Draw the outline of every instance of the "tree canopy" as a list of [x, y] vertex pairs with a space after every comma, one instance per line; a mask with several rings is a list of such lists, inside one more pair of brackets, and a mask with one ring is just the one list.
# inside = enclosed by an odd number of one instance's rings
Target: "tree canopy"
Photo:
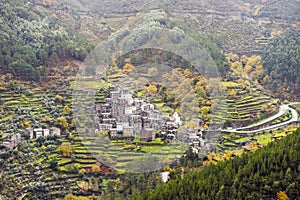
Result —
[[263, 63], [265, 70], [264, 74], [261, 78], [269, 87], [275, 91], [280, 91], [283, 95], [283, 89], [292, 94], [298, 94], [300, 87], [300, 51], [300, 30], [291, 31], [291, 30], [280, 36], [276, 37], [269, 42], [263, 53]]
[[8, 72], [27, 80], [39, 80], [39, 76], [45, 76], [46, 70], [39, 70], [39, 66], [56, 66], [59, 59], [68, 58], [74, 58], [79, 60], [83, 60], [91, 49], [92, 47], [87, 41], [78, 34], [67, 28], [61, 23], [51, 16], [46, 17], [42, 11], [35, 9], [34, 5], [29, 2], [22, 0], [9, 1], [5, 0], [0, 2], [0, 8], [1, 12], [0, 19], [0, 49], [0, 68], [2, 73]]

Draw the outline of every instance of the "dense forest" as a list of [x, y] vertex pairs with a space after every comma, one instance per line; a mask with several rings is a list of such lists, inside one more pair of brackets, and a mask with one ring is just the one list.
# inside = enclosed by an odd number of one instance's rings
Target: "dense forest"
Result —
[[45, 67], [50, 66], [56, 66], [61, 59], [68, 58], [74, 58], [79, 60], [83, 60], [91, 49], [91, 45], [84, 39], [70, 29], [64, 27], [61, 23], [51, 16], [46, 16], [41, 12], [33, 8], [33, 3], [21, 0], [15, 1], [5, 1], [0, 1], [0, 45], [1, 49], [0, 56], [0, 60], [1, 72], [9, 72], [24, 79], [31, 80], [39, 80], [39, 77], [45, 75], [46, 72]]
[[167, 199], [171, 200], [176, 199], [182, 199], [186, 200], [191, 199], [275, 199], [299, 199], [300, 193], [300, 152], [300, 128], [295, 133], [276, 143], [272, 143], [265, 147], [258, 150], [254, 153], [244, 154], [240, 157], [218, 163], [205, 168], [201, 172], [190, 174], [183, 178], [172, 181], [163, 186], [135, 197], [134, 200], [145, 199]]
[[[299, 68], [300, 62], [300, 30], [293, 31], [289, 31], [282, 35], [275, 38], [271, 40], [266, 48], [263, 53], [263, 64], [265, 68], [265, 72], [262, 78], [263, 82], [266, 83], [276, 94], [276, 91], [280, 91], [281, 95], [288, 93], [290, 93], [297, 96], [299, 92], [300, 86], [300, 72]], [[286, 91], [283, 94], [282, 91]], [[280, 90], [277, 89], [280, 88]]]

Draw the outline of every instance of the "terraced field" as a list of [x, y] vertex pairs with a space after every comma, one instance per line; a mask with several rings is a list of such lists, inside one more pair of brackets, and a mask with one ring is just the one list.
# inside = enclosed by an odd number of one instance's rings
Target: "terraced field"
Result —
[[296, 131], [296, 126], [294, 125], [290, 125], [290, 126], [277, 130], [274, 131], [251, 135], [252, 136], [237, 134], [225, 134], [221, 135], [220, 140], [221, 141], [217, 146], [217, 152], [232, 152], [237, 154], [235, 155], [239, 155], [243, 152], [248, 151], [254, 151], [258, 148], [262, 146], [264, 146], [273, 141], [275, 141], [284, 137], [287, 135], [292, 134], [295, 129]]
[[278, 110], [278, 100], [274, 99], [260, 91], [256, 88], [251, 86], [247, 88], [240, 84], [235, 84], [233, 82], [229, 83], [224, 83], [227, 88], [227, 92], [235, 91], [234, 96], [228, 95], [225, 100], [226, 110], [227, 115], [225, 120], [230, 123], [228, 126], [238, 127], [250, 124], [262, 118], [265, 118], [277, 112]]

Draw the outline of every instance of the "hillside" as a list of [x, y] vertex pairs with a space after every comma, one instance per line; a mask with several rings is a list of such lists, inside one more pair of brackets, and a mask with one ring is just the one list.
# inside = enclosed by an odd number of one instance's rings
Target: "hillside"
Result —
[[[289, 31], [282, 35], [272, 39], [264, 51], [263, 54], [264, 65], [266, 70], [261, 79], [273, 92], [283, 98], [285, 97], [295, 101], [299, 98], [300, 80], [299, 76], [300, 74], [300, 53], [299, 55], [300, 47], [300, 30], [296, 30], [294, 31]], [[279, 94], [278, 91], [281, 91]]]
[[[300, 175], [300, 129], [291, 135], [299, 126], [300, 103], [290, 103], [286, 100], [299, 101], [300, 80], [299, 75], [299, 29], [300, 25], [299, 10], [300, 1], [272, 0], [108, 0], [1, 0], [0, 5], [0, 199], [116, 199], [191, 199], [274, 199], [287, 196], [291, 199], [300, 199]], [[168, 173], [164, 179], [170, 179], [165, 185], [162, 179], [163, 173]]]
[[241, 157], [237, 157], [230, 160], [206, 167], [200, 172], [188, 175], [182, 179], [178, 179], [171, 181], [165, 185], [154, 190], [145, 193], [133, 198], [134, 200], [143, 199], [143, 200], [150, 199], [199, 199], [281, 199], [280, 196], [285, 194], [291, 199], [299, 199], [300, 192], [299, 190], [300, 186], [299, 171], [300, 129], [298, 129], [295, 133], [276, 143], [273, 143], [259, 150], [254, 153], [244, 154]]
[[[40, 75], [44, 76], [47, 72], [36, 69], [40, 66], [53, 67], [61, 60], [68, 60], [73, 58], [83, 61], [94, 45], [108, 38], [110, 34], [124, 27], [134, 28], [140, 26], [145, 19], [144, 13], [150, 13], [154, 10], [162, 10], [172, 17], [176, 24], [182, 29], [192, 31], [203, 36], [223, 51], [227, 53], [233, 52], [242, 55], [261, 54], [269, 39], [285, 28], [299, 28], [299, 20], [296, 8], [299, 2], [295, 1], [284, 4], [276, 2], [264, 1], [229, 1], [225, 3], [198, 1], [153, 1], [149, 2], [139, 1], [124, 1], [120, 2], [110, 1], [90, 1], [86, 0], [66, 1], [44, 1], [40, 2], [20, 0], [16, 1], [2, 1], [0, 6], [3, 11], [1, 18], [1, 40], [2, 54], [0, 58], [2, 73], [10, 71], [17, 75], [24, 74], [22, 78], [31, 78], [37, 80]], [[182, 27], [182, 23], [186, 28]]]
[[0, 58], [0, 62], [1, 74], [5, 74], [6, 72], [10, 72], [17, 77], [28, 80], [39, 80], [41, 76], [47, 76], [47, 67], [55, 67], [61, 60], [68, 59], [75, 59], [83, 61], [83, 60], [91, 49], [91, 45], [77, 33], [72, 31], [67, 27], [50, 15], [44, 12], [40, 9], [35, 9], [36, 5], [31, 2], [26, 2], [22, 0], [17, 1], [1, 1], [0, 5], [1, 13], [0, 45], [1, 49]]

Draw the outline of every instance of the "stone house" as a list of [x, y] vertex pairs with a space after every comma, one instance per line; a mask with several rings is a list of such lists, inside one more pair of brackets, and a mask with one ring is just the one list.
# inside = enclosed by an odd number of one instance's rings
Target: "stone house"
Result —
[[62, 136], [61, 135], [61, 129], [57, 127], [50, 127], [49, 131], [50, 129], [50, 135]]
[[113, 124], [99, 124], [99, 130], [103, 130], [102, 131], [104, 130], [109, 131], [113, 126]]
[[32, 139], [35, 139], [41, 137], [46, 137], [48, 136], [50, 132], [49, 129], [38, 128], [36, 128], [34, 129], [33, 130], [31, 133], [33, 134], [29, 137]]
[[52, 127], [49, 129], [38, 128], [32, 129], [26, 129], [29, 131], [30, 139], [36, 139], [40, 137], [46, 137], [50, 135], [55, 135], [60, 136], [61, 134], [61, 129], [56, 127]]
[[117, 139], [118, 137], [118, 130], [115, 128], [111, 128], [109, 131], [109, 135], [110, 139]]
[[2, 144], [6, 147], [12, 149], [16, 147], [21, 141], [21, 136], [18, 132], [17, 134], [13, 134], [8, 136], [8, 137], [3, 140]]
[[144, 142], [149, 142], [155, 140], [155, 130], [151, 128], [145, 128], [144, 130], [143, 128], [140, 134], [140, 140]]
[[127, 126], [123, 127], [123, 136], [126, 137], [133, 137], [134, 135], [134, 127], [130, 126]]

